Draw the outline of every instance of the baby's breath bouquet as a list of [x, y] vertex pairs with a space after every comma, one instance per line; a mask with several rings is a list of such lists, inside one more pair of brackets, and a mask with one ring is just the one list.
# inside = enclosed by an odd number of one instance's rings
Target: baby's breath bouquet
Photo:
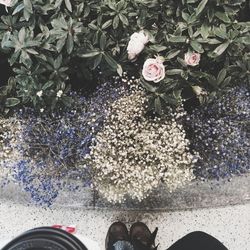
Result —
[[147, 100], [144, 91], [136, 88], [111, 104], [103, 129], [98, 133], [92, 146], [88, 159], [94, 173], [94, 183], [101, 194], [110, 201], [117, 202], [122, 202], [125, 198], [130, 197], [134, 199], [142, 200], [150, 194], [152, 190], [158, 187], [161, 182], [165, 184], [168, 190], [171, 191], [187, 183], [194, 178], [192, 171], [192, 167], [196, 160], [197, 156], [193, 155], [189, 152], [189, 142], [185, 137], [185, 132], [181, 124], [178, 123], [178, 119], [183, 115], [182, 110], [177, 113], [173, 112], [170, 117], [151, 117], [147, 115]]

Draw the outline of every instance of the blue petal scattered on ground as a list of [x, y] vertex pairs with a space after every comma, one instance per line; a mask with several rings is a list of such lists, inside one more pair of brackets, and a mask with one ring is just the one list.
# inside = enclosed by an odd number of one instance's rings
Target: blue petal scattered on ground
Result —
[[[81, 187], [90, 187], [92, 184], [91, 180], [90, 167], [84, 165], [82, 161], [89, 152], [89, 147], [95, 135], [102, 127], [108, 105], [121, 96], [126, 90], [119, 81], [115, 83], [107, 83], [99, 87], [95, 93], [88, 99], [73, 93], [71, 95], [75, 101], [73, 108], [63, 112], [55, 112], [49, 115], [45, 113], [37, 114], [31, 108], [20, 109], [17, 115], [17, 119], [20, 120], [22, 129], [21, 136], [21, 143], [12, 146], [20, 153], [20, 159], [16, 162], [10, 164], [15, 181], [22, 186], [24, 190], [30, 194], [32, 200], [37, 204], [47, 206], [51, 206], [63, 188], [73, 192], [80, 188], [79, 184], [74, 184], [81, 182]], [[78, 182], [67, 181], [69, 178]]]
[[239, 86], [230, 90], [220, 98], [194, 111], [191, 115], [187, 117], [187, 128], [192, 144], [192, 148], [200, 153], [201, 158], [196, 165], [195, 172], [196, 176], [205, 179], [216, 178], [214, 179], [226, 178], [230, 179], [234, 175], [239, 175], [248, 172], [250, 168], [250, 136], [249, 132], [250, 112], [250, 108], [249, 91], [247, 87], [243, 86]]

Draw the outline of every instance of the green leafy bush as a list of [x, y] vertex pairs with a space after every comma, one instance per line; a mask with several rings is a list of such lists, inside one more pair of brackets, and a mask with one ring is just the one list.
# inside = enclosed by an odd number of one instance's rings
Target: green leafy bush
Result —
[[[87, 1], [81, 0], [13, 0], [7, 14], [1, 16], [0, 27], [0, 34], [1, 48], [8, 58], [13, 71], [15, 81], [16, 101], [12, 100], [11, 104], [30, 104], [39, 109], [46, 107], [53, 109], [58, 105], [70, 105], [70, 99], [67, 94], [73, 81], [78, 77], [80, 85], [84, 87], [85, 81], [100, 74], [105, 77], [126, 71], [130, 74], [139, 76], [138, 72], [142, 72], [143, 65], [146, 59], [159, 55], [163, 58], [166, 71], [166, 77], [158, 83], [150, 82], [141, 77], [141, 81], [147, 92], [151, 103], [150, 107], [160, 113], [164, 112], [164, 107], [169, 104], [176, 105], [183, 99], [188, 99], [197, 96], [201, 102], [208, 100], [214, 93], [231, 85], [237, 84], [240, 77], [242, 83], [249, 81], [250, 47], [250, 22], [241, 17], [241, 11], [249, 5], [249, 0], [184, 0], [180, 1], [150, 0], [91, 0]], [[149, 40], [142, 52], [132, 61], [128, 59], [127, 49], [131, 34], [142, 31]], [[199, 53], [200, 59], [198, 65], [187, 65], [185, 58], [185, 53]]]

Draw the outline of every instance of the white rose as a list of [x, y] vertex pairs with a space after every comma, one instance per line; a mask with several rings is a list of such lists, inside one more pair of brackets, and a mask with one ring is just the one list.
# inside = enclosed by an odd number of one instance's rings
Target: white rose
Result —
[[12, 4], [12, 0], [0, 0], [0, 4], [2, 4], [6, 6], [6, 7], [10, 7]]
[[157, 83], [164, 79], [165, 77], [165, 66], [163, 65], [163, 61], [158, 58], [149, 58], [151, 59], [147, 59], [144, 64], [142, 74], [145, 80], [150, 81]]
[[185, 63], [188, 65], [193, 66], [197, 66], [199, 64], [201, 56], [199, 53], [191, 52], [187, 52], [185, 55]]
[[147, 35], [145, 35], [143, 31], [139, 31], [141, 32], [136, 32], [131, 35], [130, 40], [135, 40], [133, 41], [138, 40], [142, 43], [145, 44], [147, 44], [149, 40]]
[[130, 40], [128, 44], [127, 50], [128, 52], [128, 59], [132, 61], [136, 59], [136, 58], [141, 52], [144, 48], [146, 44], [147, 44], [149, 40], [148, 41], [148, 36], [144, 34], [144, 32], [140, 31], [142, 32], [137, 32], [131, 35]]

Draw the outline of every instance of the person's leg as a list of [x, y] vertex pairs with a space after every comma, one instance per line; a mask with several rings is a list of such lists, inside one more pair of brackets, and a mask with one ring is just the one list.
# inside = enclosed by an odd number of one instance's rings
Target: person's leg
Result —
[[210, 235], [203, 232], [192, 232], [179, 240], [175, 243], [169, 248], [166, 250], [228, 250], [222, 243]]

